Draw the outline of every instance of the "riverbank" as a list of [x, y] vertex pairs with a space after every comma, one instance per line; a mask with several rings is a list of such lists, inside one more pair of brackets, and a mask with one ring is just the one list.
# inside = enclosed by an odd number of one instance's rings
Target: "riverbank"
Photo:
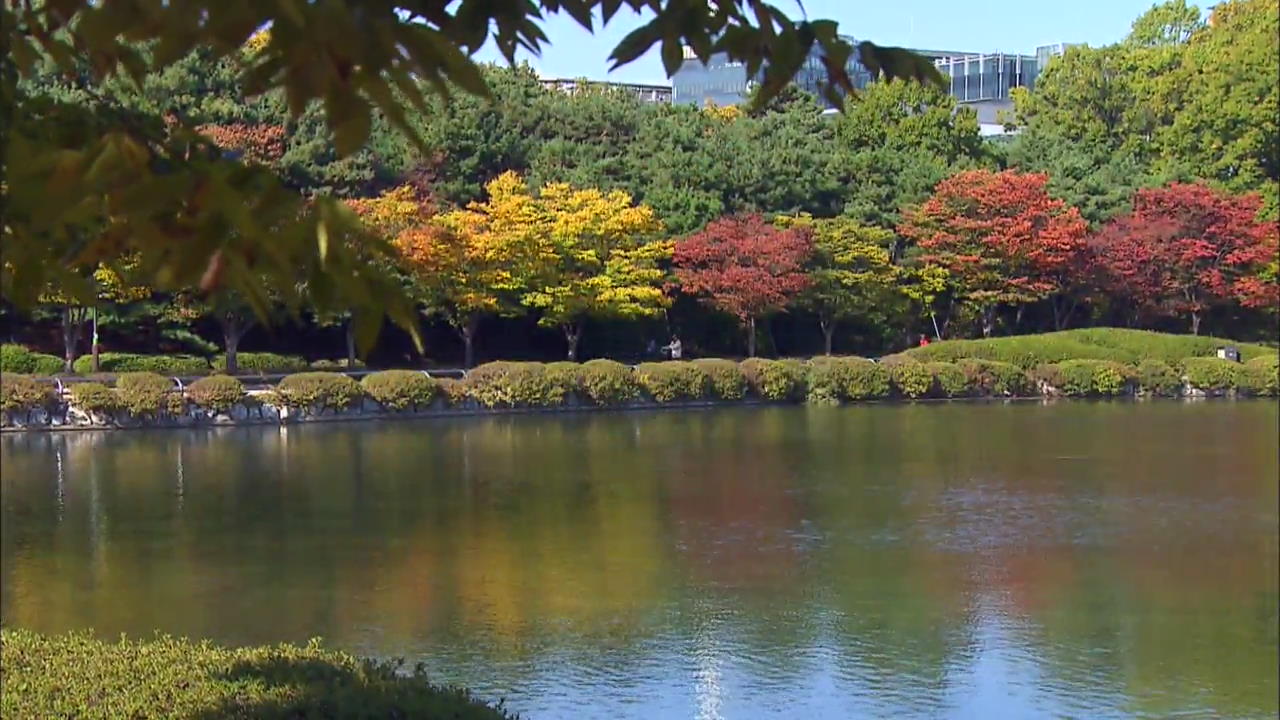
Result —
[[11, 718], [133, 718], [156, 717], [212, 718], [285, 718], [294, 719], [355, 717], [454, 718], [476, 720], [507, 720], [516, 716], [471, 696], [466, 690], [433, 685], [420, 666], [405, 674], [398, 663], [369, 661], [323, 648], [315, 641], [304, 647], [289, 645], [229, 648], [165, 637], [142, 641], [101, 642], [87, 633], [45, 636], [23, 630], [5, 629], [0, 636], [0, 662], [5, 680], [0, 685], [0, 716]]
[[[275, 384], [246, 385], [243, 379], [222, 375], [203, 377], [189, 384], [153, 373], [137, 372], [68, 384], [56, 379], [6, 373], [0, 377], [0, 430], [16, 431], [285, 424], [341, 420], [410, 418], [503, 413], [700, 407], [768, 403], [838, 404], [873, 401], [982, 398], [1195, 397], [1276, 396], [1279, 356], [1258, 345], [1248, 362], [1200, 356], [1168, 362], [1159, 358], [1178, 351], [1177, 347], [1158, 346], [1134, 364], [1097, 357], [1039, 361], [1058, 357], [1070, 348], [1057, 337], [1036, 345], [1035, 338], [1007, 338], [996, 341], [958, 341], [938, 344], [875, 360], [852, 357], [819, 357], [806, 360], [708, 359], [626, 365], [607, 360], [572, 363], [495, 362], [476, 367], [462, 379], [433, 377], [425, 371], [389, 370], [366, 374], [359, 380], [337, 372], [305, 372], [284, 376]], [[1131, 348], [1100, 346], [1093, 354], [1140, 358]], [[963, 357], [965, 349], [988, 357]], [[954, 361], [931, 360], [934, 356], [954, 357]], [[992, 358], [1006, 356], [1018, 363]]]

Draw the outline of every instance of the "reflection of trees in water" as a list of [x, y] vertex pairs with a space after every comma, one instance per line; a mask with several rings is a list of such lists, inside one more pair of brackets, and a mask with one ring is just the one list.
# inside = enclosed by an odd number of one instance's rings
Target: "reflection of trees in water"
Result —
[[[0, 587], [6, 621], [45, 629], [92, 626], [103, 632], [165, 630], [232, 641], [299, 640], [315, 634], [363, 651], [429, 652], [443, 664], [512, 668], [515, 678], [607, 663], [611, 679], [642, 674], [675, 636], [689, 639], [694, 685], [710, 718], [727, 678], [768, 676], [798, 683], [813, 669], [812, 647], [830, 645], [840, 683], [871, 689], [892, 712], [933, 714], [984, 650], [974, 636], [992, 617], [1014, 621], [1018, 632], [1001, 640], [1031, 654], [1047, 692], [1127, 694], [1132, 711], [1161, 716], [1180, 706], [1213, 706], [1225, 714], [1259, 715], [1274, 709], [1276, 648], [1276, 534], [1257, 525], [1275, 505], [1274, 418], [1240, 404], [1232, 413], [1206, 414], [1198, 405], [926, 406], [527, 418], [207, 431], [37, 434], [0, 438], [4, 487]], [[996, 592], [1004, 603], [982, 616], [975, 598]], [[698, 615], [695, 600], [733, 611], [733, 617]], [[1184, 424], [1174, 412], [1194, 413], [1203, 420]]]

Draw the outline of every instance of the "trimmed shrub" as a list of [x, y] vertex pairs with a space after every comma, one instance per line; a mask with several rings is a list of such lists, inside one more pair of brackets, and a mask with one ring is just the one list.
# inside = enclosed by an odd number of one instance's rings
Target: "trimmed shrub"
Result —
[[1130, 388], [1133, 378], [1133, 369], [1120, 363], [1102, 360], [1069, 360], [1061, 363], [1043, 366], [1036, 371], [1036, 377], [1054, 388], [1060, 393], [1068, 397], [1113, 396], [1125, 394]]
[[[148, 372], [169, 376], [180, 375], [206, 375], [210, 369], [209, 363], [203, 358], [189, 355], [152, 355], [112, 352], [101, 352], [99, 356], [99, 369], [103, 373]], [[92, 355], [81, 355], [73, 362], [73, 369], [77, 374], [86, 375], [92, 373]]]
[[98, 413], [109, 413], [118, 409], [120, 404], [116, 394], [112, 389], [100, 383], [92, 382], [78, 382], [70, 385], [70, 404], [84, 411]]
[[927, 364], [915, 361], [898, 359], [887, 367], [892, 384], [899, 394], [908, 398], [920, 398], [934, 393], [935, 385], [934, 375], [930, 366], [936, 363]]
[[1138, 388], [1143, 394], [1161, 396], [1175, 396], [1180, 393], [1182, 386], [1182, 381], [1178, 373], [1166, 363], [1159, 360], [1146, 359], [1139, 363], [1136, 370], [1136, 377]]
[[582, 366], [576, 362], [564, 361], [556, 361], [543, 366], [553, 395], [561, 398], [558, 404], [562, 404], [571, 394], [575, 394], [579, 391], [582, 372]]
[[317, 641], [302, 647], [287, 644], [231, 649], [164, 636], [146, 640], [102, 642], [86, 631], [47, 637], [23, 629], [0, 630], [0, 664], [6, 673], [0, 687], [0, 715], [6, 718], [187, 718], [210, 717], [243, 718], [455, 718], [459, 720], [502, 720], [509, 717], [500, 707], [489, 707], [463, 690], [432, 685], [420, 667], [409, 673], [396, 662], [361, 660], [344, 653], [323, 649]]
[[116, 382], [116, 393], [119, 403], [119, 407], [134, 415], [144, 415], [155, 416], [165, 413], [175, 415], [183, 410], [184, 399], [171, 379], [152, 372], [130, 372], [119, 375]]
[[791, 376], [794, 382], [793, 397], [798, 400], [803, 399], [807, 396], [809, 384], [809, 366], [804, 360], [797, 358], [785, 358], [778, 360]]
[[441, 377], [443, 378], [433, 378], [436, 384], [436, 388], [440, 394], [445, 400], [448, 406], [453, 407], [458, 407], [464, 404], [470, 398], [469, 394], [468, 387], [465, 381], [455, 378]]
[[197, 380], [187, 387], [187, 396], [196, 406], [213, 413], [225, 413], [238, 403], [243, 402], [247, 397], [243, 384], [236, 378], [224, 375], [214, 375]]
[[611, 360], [601, 359], [594, 359], [583, 364], [580, 376], [580, 387], [587, 399], [598, 405], [616, 405], [635, 401], [641, 398], [642, 389], [634, 371], [625, 365]]
[[[237, 352], [237, 374], [262, 374], [299, 373], [307, 370], [309, 366], [305, 359], [299, 356], [283, 355], [266, 352]], [[215, 371], [226, 372], [226, 353], [213, 357], [212, 366]]]
[[816, 357], [808, 362], [808, 401], [817, 404], [837, 403], [843, 400], [858, 400], [883, 398], [888, 396], [891, 388], [888, 369], [870, 360], [856, 357]]
[[655, 401], [663, 403], [684, 400], [703, 400], [711, 395], [711, 379], [703, 368], [691, 362], [685, 361], [666, 361], [653, 363], [643, 363], [637, 366], [635, 372], [639, 384]]
[[703, 358], [690, 361], [705, 372], [710, 379], [712, 392], [715, 397], [722, 400], [740, 400], [745, 396], [747, 388], [747, 381], [743, 372], [737, 363], [730, 360], [709, 358]]
[[754, 395], [762, 399], [772, 401], [784, 401], [797, 399], [802, 396], [804, 367], [802, 363], [774, 360], [762, 358], [748, 358], [739, 365], [749, 388]]
[[562, 405], [569, 388], [564, 386], [564, 376], [563, 371], [557, 376], [549, 376], [544, 365], [539, 363], [498, 361], [480, 365], [468, 373], [466, 380], [469, 395], [484, 407], [546, 407]]
[[430, 405], [436, 395], [436, 382], [422, 372], [409, 370], [385, 370], [365, 376], [360, 383], [365, 393], [386, 410], [399, 411], [410, 409], [416, 410]]
[[1270, 356], [1260, 356], [1249, 361], [1242, 366], [1238, 372], [1237, 385], [1238, 389], [1251, 395], [1274, 397], [1280, 394], [1280, 356], [1272, 355]]
[[983, 396], [1020, 396], [1032, 394], [1033, 388], [1027, 373], [1020, 367], [1011, 363], [971, 358], [966, 358], [957, 361], [955, 365], [965, 376], [967, 385], [971, 391]]
[[943, 362], [932, 362], [925, 365], [932, 377], [935, 388], [944, 397], [951, 398], [968, 396], [972, 393], [972, 387], [969, 383], [966, 375], [956, 364]]
[[1274, 354], [1274, 350], [1252, 343], [1240, 343], [1204, 336], [1179, 335], [1119, 328], [1088, 328], [1032, 335], [970, 340], [946, 340], [907, 350], [901, 354], [925, 361], [953, 361], [963, 358], [974, 358], [1009, 362], [1028, 369], [1069, 360], [1085, 359], [1106, 360], [1133, 365], [1147, 359], [1160, 360], [1177, 369], [1184, 358], [1212, 356], [1218, 347], [1227, 344], [1235, 345], [1245, 359]]
[[0, 348], [0, 372], [41, 375], [51, 375], [62, 373], [64, 369], [64, 362], [62, 358], [47, 354], [33, 352], [24, 346], [16, 344], [2, 344]]
[[1207, 358], [1186, 358], [1183, 362], [1184, 379], [1190, 386], [1204, 391], [1219, 392], [1235, 388], [1241, 365], [1233, 361], [1215, 357]]
[[20, 412], [50, 407], [54, 404], [55, 398], [52, 386], [27, 375], [7, 371], [0, 374], [0, 410], [11, 412], [15, 411]]
[[276, 386], [272, 397], [276, 404], [292, 408], [317, 408], [322, 411], [326, 409], [343, 410], [358, 402], [364, 396], [360, 384], [350, 377], [341, 374], [324, 372], [304, 372], [286, 376]]
[[[366, 366], [363, 361], [356, 359], [354, 365], [349, 366], [346, 358], [340, 359], [320, 359], [311, 362], [308, 367], [313, 370], [333, 371], [337, 371], [353, 369], [364, 369]], [[225, 356], [222, 361], [225, 366]], [[238, 355], [238, 366], [240, 364]]]

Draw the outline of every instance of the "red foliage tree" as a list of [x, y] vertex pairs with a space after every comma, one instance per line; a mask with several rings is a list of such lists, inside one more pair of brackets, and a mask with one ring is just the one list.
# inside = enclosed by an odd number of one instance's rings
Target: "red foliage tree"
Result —
[[807, 288], [810, 281], [803, 268], [813, 249], [811, 234], [804, 228], [783, 229], [774, 226], [758, 215], [745, 215], [718, 219], [699, 232], [676, 243], [673, 255], [676, 276], [683, 290], [691, 295], [700, 296], [706, 304], [736, 317], [747, 331], [748, 355], [755, 356], [755, 325], [757, 319], [782, 309], [798, 294]]
[[958, 300], [978, 310], [984, 336], [989, 336], [994, 328], [996, 310], [1002, 305], [1024, 305], [1050, 298], [1059, 329], [1065, 325], [1080, 279], [1085, 276], [1087, 225], [1077, 210], [1047, 194], [1048, 175], [975, 170], [962, 172], [942, 181], [928, 200], [908, 215], [898, 231], [926, 251], [921, 261], [948, 269]]
[[269, 165], [282, 157], [285, 151], [285, 129], [279, 125], [262, 124], [230, 123], [228, 124], [209, 124], [200, 126], [195, 129], [223, 150], [239, 154], [244, 161]]
[[1133, 212], [1109, 222], [1091, 241], [1110, 292], [1128, 299], [1140, 311], [1152, 314], [1189, 316], [1192, 334], [1198, 334], [1205, 311], [1236, 299], [1246, 306], [1275, 308], [1280, 302], [1280, 287], [1276, 283], [1274, 268], [1280, 239], [1276, 225], [1256, 219], [1262, 201], [1258, 195], [1234, 196], [1200, 184], [1172, 184], [1167, 187], [1140, 190], [1135, 196]]

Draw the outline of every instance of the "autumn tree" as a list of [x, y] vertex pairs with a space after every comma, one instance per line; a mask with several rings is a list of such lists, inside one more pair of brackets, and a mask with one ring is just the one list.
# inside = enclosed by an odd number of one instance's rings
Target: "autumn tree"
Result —
[[1070, 274], [1084, 256], [1087, 225], [1075, 209], [1047, 194], [1047, 175], [978, 170], [959, 173], [939, 183], [933, 195], [919, 207], [911, 211], [899, 229], [903, 235], [919, 244], [923, 262], [947, 268], [958, 299], [978, 313], [984, 337], [992, 335], [997, 311], [1001, 306], [1016, 305], [1019, 319], [1025, 305], [1047, 299], [1051, 300], [1057, 316], [1065, 306]]
[[677, 242], [673, 254], [676, 277], [683, 291], [700, 298], [711, 307], [734, 316], [746, 331], [748, 356], [755, 356], [757, 320], [782, 309], [811, 285], [804, 266], [813, 252], [813, 242], [810, 230], [801, 227], [781, 228], [775, 226], [758, 214], [726, 217], [712, 222], [704, 229]]
[[1094, 251], [1105, 272], [1110, 291], [1151, 314], [1187, 316], [1192, 334], [1198, 334], [1206, 311], [1233, 300], [1255, 307], [1275, 307], [1277, 295], [1274, 273], [1278, 243], [1276, 224], [1257, 219], [1262, 200], [1257, 194], [1235, 196], [1202, 184], [1173, 184], [1163, 188], [1141, 190], [1134, 197], [1132, 213], [1116, 218], [1092, 238]]
[[658, 263], [671, 256], [671, 243], [656, 238], [662, 227], [651, 208], [633, 203], [630, 195], [622, 191], [603, 192], [594, 189], [576, 190], [561, 182], [543, 187], [534, 201], [545, 224], [546, 236], [537, 238], [539, 259], [520, 302], [541, 311], [540, 324], [561, 329], [566, 339], [568, 360], [575, 361], [586, 318], [632, 319], [658, 315], [670, 303], [661, 286], [665, 275]]
[[847, 217], [814, 220], [811, 216], [780, 216], [776, 222], [780, 227], [805, 228], [812, 232], [813, 250], [807, 269], [810, 285], [800, 296], [799, 303], [817, 316], [824, 340], [824, 352], [831, 355], [835, 332], [840, 322], [860, 318], [874, 325], [883, 325], [896, 304], [900, 304], [902, 297], [895, 287], [901, 272], [892, 262], [889, 249], [895, 237], [891, 230], [866, 225]]
[[[41, 296], [42, 303], [57, 307], [63, 346], [65, 372], [71, 372], [86, 329], [93, 329], [90, 348], [93, 357], [92, 370], [98, 371], [98, 348], [97, 315], [101, 305], [122, 305], [151, 297], [152, 290], [144, 285], [135, 284], [136, 258], [128, 258], [114, 266], [101, 264], [89, 272], [73, 272], [61, 275], [65, 284], [51, 288]], [[85, 303], [81, 300], [88, 293], [95, 299], [92, 303]]]

